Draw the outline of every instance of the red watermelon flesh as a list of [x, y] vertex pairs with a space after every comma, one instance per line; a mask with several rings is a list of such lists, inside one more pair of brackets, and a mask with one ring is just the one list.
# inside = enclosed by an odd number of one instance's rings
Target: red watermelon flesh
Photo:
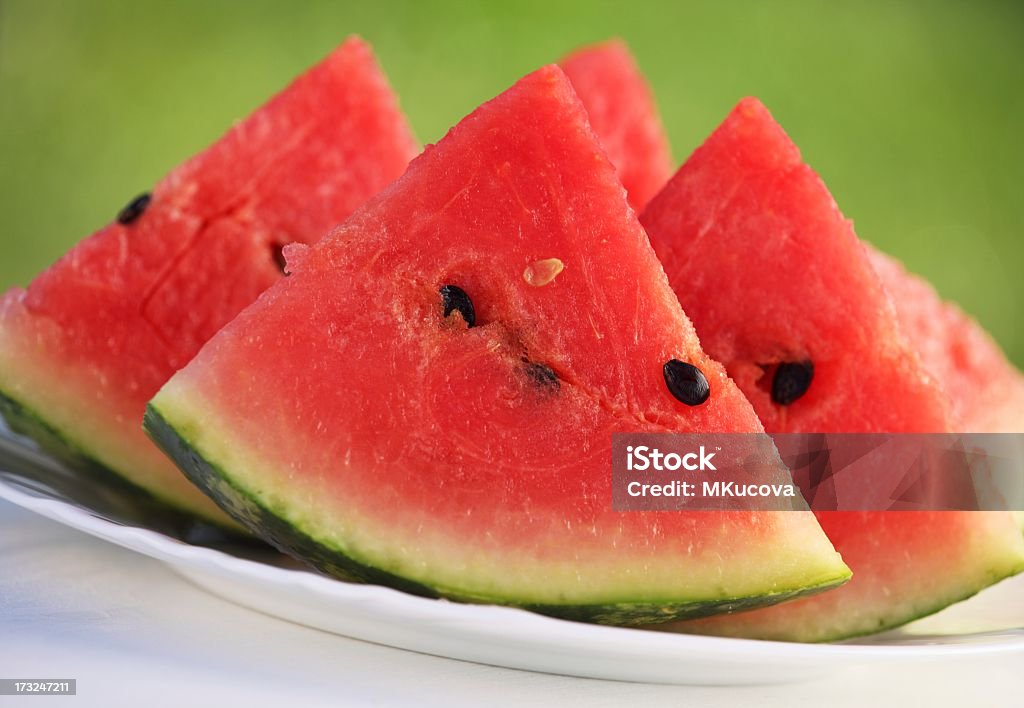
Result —
[[[920, 354], [925, 367], [941, 382], [949, 394], [957, 431], [980, 433], [1024, 432], [1024, 377], [1007, 359], [990, 335], [953, 303], [943, 301], [929, 283], [906, 270], [898, 261], [865, 243], [871, 261], [893, 299], [901, 328]], [[1024, 511], [1015, 511], [1018, 524], [1024, 529]]]
[[[701, 148], [696, 151], [641, 216], [683, 307], [691, 316], [698, 331], [750, 399], [768, 431], [842, 431], [937, 432], [949, 429], [948, 401], [922, 367], [919, 358], [899, 332], [892, 305], [853, 230], [815, 173], [801, 161], [799, 152], [758, 101], [743, 100]], [[779, 406], [771, 401], [771, 381], [776, 364], [813, 361], [813, 384], [795, 405]]]
[[[450, 598], [520, 605], [568, 617], [613, 623], [652, 622], [777, 601], [792, 593], [842, 582], [846, 570], [808, 512], [620, 513], [611, 507], [611, 435], [618, 431], [761, 431], [754, 412], [719, 364], [704, 355], [568, 81], [556, 66], [537, 71], [470, 115], [412, 163], [405, 175], [360, 209], [325, 240], [312, 247], [288, 250], [290, 274], [217, 334], [150, 404], [146, 427], [192, 478], [236, 518], [280, 547], [328, 572]], [[668, 392], [662, 366], [673, 357], [697, 366], [711, 385], [708, 400], [686, 405]]]
[[901, 329], [920, 355], [925, 368], [941, 383], [948, 394], [953, 414], [955, 427], [958, 431], [984, 433], [995, 432], [1024, 432], [1024, 377], [1007, 359], [991, 336], [975, 321], [954, 304], [942, 300], [931, 285], [921, 278], [906, 271], [899, 262], [867, 244], [868, 256], [893, 300]]
[[625, 43], [618, 39], [579, 49], [563, 59], [560, 64], [587, 110], [590, 122], [627, 191], [630, 204], [639, 212], [671, 177], [671, 158], [667, 139], [650, 89]]
[[[892, 303], [864, 248], [817, 175], [803, 163], [798, 150], [759, 102], [746, 98], [691, 157], [640, 217], [676, 291], [709, 353], [723, 362], [770, 432], [943, 432], [952, 429], [948, 395], [930, 374], [910, 341], [901, 331]], [[789, 640], [829, 640], [881, 630], [934, 611], [1024, 568], [1024, 544], [1008, 513], [872, 513], [828, 512], [817, 514], [823, 528], [855, 573], [851, 582], [836, 591], [767, 609], [678, 626], [685, 631]], [[806, 362], [813, 364], [813, 375], [802, 395], [772, 396], [776, 377], [807, 370]]]
[[217, 520], [227, 520], [141, 432], [145, 404], [174, 371], [187, 363], [209, 337], [280, 277], [280, 248], [289, 242], [314, 242], [402, 171], [416, 151], [416, 144], [369, 46], [353, 37], [203, 152], [178, 167], [154, 187], [149, 204], [132, 221], [127, 214], [82, 242], [24, 289], [10, 290], [0, 301], [0, 400], [11, 422], [63, 448], [58, 451], [90, 468], [106, 468], [170, 505]]

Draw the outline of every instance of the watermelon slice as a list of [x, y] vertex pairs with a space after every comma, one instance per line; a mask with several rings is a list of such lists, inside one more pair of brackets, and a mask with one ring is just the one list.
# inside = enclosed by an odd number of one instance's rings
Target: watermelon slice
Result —
[[[900, 327], [891, 301], [864, 248], [815, 173], [803, 163], [798, 150], [758, 101], [747, 98], [689, 159], [641, 217], [675, 290], [709, 353], [723, 362], [770, 432], [946, 432], [952, 428], [948, 394], [930, 374]], [[685, 631], [789, 640], [831, 640], [882, 630], [938, 610], [1024, 568], [1024, 542], [1009, 513], [955, 513], [827, 512], [818, 514], [822, 526], [854, 572], [854, 580], [836, 591], [769, 609], [678, 626]]]
[[168, 504], [214, 521], [228, 521], [143, 434], [141, 426], [145, 405], [172, 373], [189, 361], [207, 339], [280, 276], [280, 247], [293, 241], [314, 242], [402, 171], [416, 151], [415, 143], [368, 45], [352, 37], [271, 101], [231, 129], [220, 141], [173, 171], [148, 194], [131, 202], [112, 223], [81, 243], [24, 289], [13, 289], [0, 299], [0, 408], [12, 426], [30, 434], [78, 466], [97, 473], [111, 472]]
[[616, 167], [621, 181], [627, 191], [630, 204], [638, 213], [668, 180], [673, 172], [668, 142], [650, 89], [625, 43], [620, 40], [612, 40], [604, 43], [582, 48], [563, 59], [560, 64], [587, 110], [592, 128], [599, 138], [610, 160]]
[[[553, 66], [539, 70], [473, 113], [412, 163], [408, 171], [317, 246], [287, 250], [289, 275], [213, 338], [155, 397], [147, 414], [147, 430], [197, 484], [240, 521], [279, 547], [331, 574], [401, 587], [425, 595], [517, 605], [567, 617], [619, 624], [643, 623], [763, 604], [844, 581], [848, 572], [808, 512], [615, 513], [611, 507], [611, 433], [618, 431], [761, 431], [751, 407], [717, 364], [703, 353], [565, 75]], [[674, 358], [710, 388], [670, 394], [663, 367]]]
[[1024, 376], [1010, 364], [990, 335], [953, 303], [943, 302], [932, 286], [919, 277], [907, 272], [899, 262], [866, 244], [870, 260], [892, 298], [901, 329], [919, 354], [925, 367], [943, 386], [949, 395], [955, 426], [958, 431], [983, 433], [998, 432], [1024, 432]]
[[[929, 283], [904, 269], [899, 262], [865, 243], [872, 263], [892, 297], [901, 328], [920, 354], [925, 367], [942, 383], [949, 394], [957, 431], [979, 433], [1024, 432], [1024, 377], [1007, 359], [990, 335], [953, 303], [943, 301]], [[1018, 524], [1024, 529], [1024, 511], [1014, 511]]]

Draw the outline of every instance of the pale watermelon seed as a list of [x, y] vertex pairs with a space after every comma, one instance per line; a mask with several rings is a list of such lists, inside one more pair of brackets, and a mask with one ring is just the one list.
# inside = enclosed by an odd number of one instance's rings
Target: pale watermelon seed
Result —
[[523, 273], [523, 277], [527, 284], [536, 287], [543, 287], [554, 281], [554, 280], [564, 269], [564, 264], [559, 258], [548, 258], [546, 259], [538, 260], [527, 266]]

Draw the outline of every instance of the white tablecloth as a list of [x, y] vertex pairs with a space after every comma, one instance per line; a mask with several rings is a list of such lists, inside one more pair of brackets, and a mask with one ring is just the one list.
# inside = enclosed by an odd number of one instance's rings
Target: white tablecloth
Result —
[[620, 705], [807, 706], [1024, 706], [1024, 653], [853, 669], [802, 684], [744, 687], [679, 687], [618, 683], [520, 672], [422, 655], [352, 640], [284, 622], [225, 602], [191, 585], [158, 562], [92, 538], [0, 501], [0, 678], [77, 678], [77, 697], [0, 697], [0, 705], [169, 706], [243, 705], [249, 708], [262, 706], [413, 705], [461, 706], [500, 705], [616, 706]]

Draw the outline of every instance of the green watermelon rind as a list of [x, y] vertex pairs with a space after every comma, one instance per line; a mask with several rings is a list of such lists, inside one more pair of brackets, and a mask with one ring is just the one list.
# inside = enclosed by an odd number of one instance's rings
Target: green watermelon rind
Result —
[[824, 635], [803, 636], [798, 633], [785, 636], [769, 635], [765, 636], [737, 634], [725, 634], [716, 636], [762, 639], [768, 641], [777, 641], [821, 644], [853, 641], [865, 637], [876, 637], [883, 632], [896, 631], [909, 624], [936, 614], [954, 605], [974, 597], [987, 588], [1024, 571], [1024, 563], [1009, 573], [994, 571], [988, 574], [988, 580], [970, 590], [908, 615], [901, 616], [900, 619], [889, 621], [880, 620], [877, 626], [851, 632], [840, 632]]
[[810, 640], [815, 643], [838, 642], [876, 635], [880, 633], [898, 629], [912, 622], [934, 615], [947, 608], [976, 596], [983, 590], [1011, 577], [1024, 572], [1024, 561], [1009, 571], [990, 571], [984, 581], [976, 587], [956, 595], [951, 599], [945, 599], [926, 608], [918, 611], [907, 617], [892, 621], [880, 621], [877, 627], [854, 632], [840, 633]]
[[165, 525], [182, 529], [197, 528], [197, 525], [206, 524], [225, 534], [229, 540], [251, 540], [241, 529], [225, 520], [205, 516], [200, 517], [159, 496], [148, 489], [137, 485], [101, 462], [27, 405], [0, 388], [0, 416], [14, 433], [33, 440], [43, 452], [70, 470], [133, 501], [143, 515], [158, 514]]
[[[989, 573], [987, 581], [963, 593], [916, 611], [909, 615], [902, 615], [899, 619], [889, 621], [879, 620], [877, 626], [850, 632], [837, 632], [823, 635], [816, 633], [804, 635], [798, 632], [781, 635], [776, 633], [766, 634], [745, 634], [741, 632], [720, 634], [714, 636], [797, 643], [807, 643], [818, 644], [851, 642], [864, 637], [876, 637], [883, 632], [896, 631], [908, 624], [936, 614], [953, 605], [972, 598], [988, 587], [1024, 571], [1024, 563], [1009, 573], [995, 571]], [[686, 633], [686, 628], [679, 628], [671, 631]]]
[[713, 600], [656, 600], [553, 604], [517, 601], [512, 598], [472, 593], [457, 589], [432, 586], [391, 573], [361, 559], [357, 555], [315, 537], [288, 519], [286, 513], [270, 507], [235, 477], [206, 457], [181, 434], [154, 405], [149, 404], [144, 419], [144, 428], [156, 445], [175, 461], [189, 479], [209, 496], [229, 515], [283, 552], [301, 559], [325, 574], [346, 580], [382, 585], [398, 589], [414, 595], [458, 601], [512, 606], [563, 619], [620, 626], [640, 626], [759, 608], [833, 588], [847, 582], [849, 574], [824, 580], [817, 584], [747, 597], [726, 597]]
[[0, 415], [13, 432], [33, 440], [38, 444], [41, 450], [73, 470], [88, 476], [98, 482], [139, 497], [144, 500], [164, 504], [169, 503], [158, 498], [150, 491], [131, 482], [102, 463], [27, 405], [0, 389]]

